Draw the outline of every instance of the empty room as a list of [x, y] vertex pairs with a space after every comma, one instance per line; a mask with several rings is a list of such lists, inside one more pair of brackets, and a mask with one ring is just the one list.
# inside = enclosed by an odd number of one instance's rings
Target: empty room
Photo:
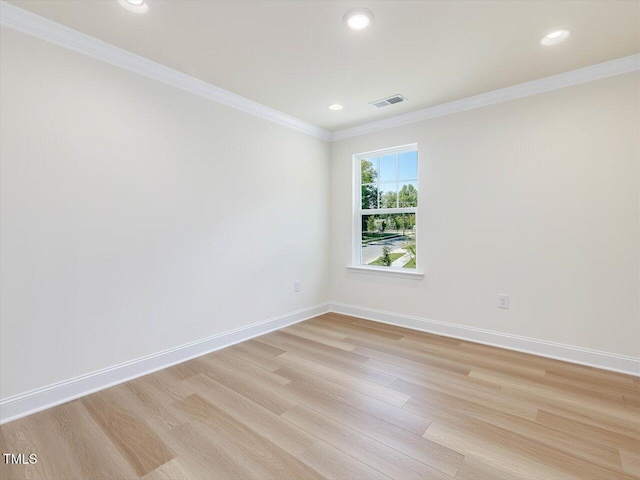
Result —
[[640, 480], [640, 0], [0, 0], [0, 480]]

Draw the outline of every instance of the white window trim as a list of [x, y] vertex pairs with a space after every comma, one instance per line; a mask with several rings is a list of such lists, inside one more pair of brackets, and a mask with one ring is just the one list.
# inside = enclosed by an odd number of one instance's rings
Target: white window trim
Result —
[[[416, 213], [415, 233], [417, 242], [419, 225], [418, 219], [418, 207], [385, 209], [361, 209], [361, 159], [383, 154], [398, 154], [419, 149], [417, 144], [409, 144], [397, 147], [366, 152], [353, 155], [352, 160], [352, 177], [353, 181], [352, 208], [352, 263], [346, 267], [350, 272], [418, 279], [424, 278], [424, 272], [420, 270], [420, 259], [416, 255], [416, 269], [410, 269], [361, 265], [362, 215], [373, 214], [404, 213]], [[418, 198], [420, 195], [420, 188], [418, 188]], [[418, 151], [418, 159], [420, 158]]]
[[394, 277], [407, 278], [417, 280], [424, 278], [424, 272], [418, 271], [415, 269], [408, 269], [393, 267], [385, 267], [362, 265], [348, 265], [346, 268], [351, 272], [355, 273], [375, 275], [380, 275]]

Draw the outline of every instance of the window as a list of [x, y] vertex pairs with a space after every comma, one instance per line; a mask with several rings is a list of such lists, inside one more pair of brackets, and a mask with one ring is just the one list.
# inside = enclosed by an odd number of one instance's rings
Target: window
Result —
[[417, 144], [354, 155], [355, 198], [353, 265], [357, 266], [406, 272], [415, 271], [417, 264], [416, 237], [416, 223], [418, 204], [418, 157]]

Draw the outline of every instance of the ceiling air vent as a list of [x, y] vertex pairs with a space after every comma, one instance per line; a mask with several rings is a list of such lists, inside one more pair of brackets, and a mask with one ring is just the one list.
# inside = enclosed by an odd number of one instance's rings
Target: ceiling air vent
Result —
[[379, 108], [381, 108], [386, 106], [395, 104], [408, 101], [407, 100], [407, 99], [401, 95], [395, 95], [390, 97], [372, 102], [369, 104]]

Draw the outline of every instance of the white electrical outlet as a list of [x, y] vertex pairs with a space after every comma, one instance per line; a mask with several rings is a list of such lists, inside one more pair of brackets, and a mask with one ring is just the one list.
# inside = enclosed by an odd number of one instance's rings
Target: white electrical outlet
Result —
[[294, 293], [299, 293], [301, 290], [301, 284], [300, 280], [295, 280], [294, 283]]
[[498, 308], [507, 309], [509, 308], [509, 295], [503, 294], [498, 294], [497, 300], [497, 304]]

